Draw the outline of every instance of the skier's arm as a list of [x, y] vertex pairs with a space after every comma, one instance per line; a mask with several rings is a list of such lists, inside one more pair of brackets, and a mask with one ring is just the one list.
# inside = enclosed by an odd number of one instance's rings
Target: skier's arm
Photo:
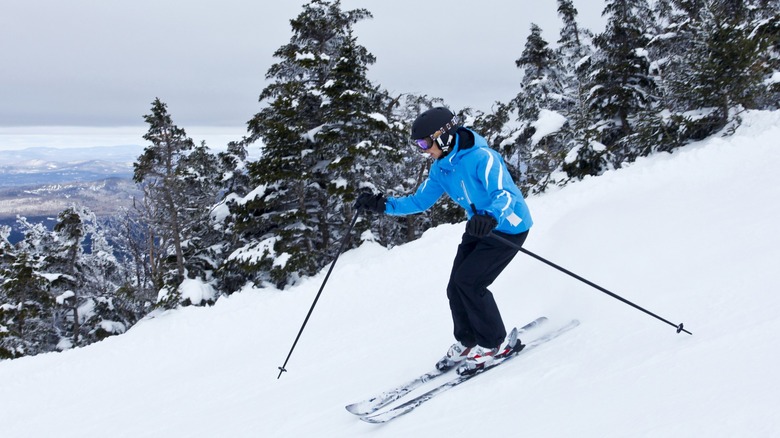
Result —
[[409, 196], [398, 198], [391, 197], [387, 199], [386, 209], [386, 213], [390, 215], [408, 215], [423, 212], [429, 208], [441, 197], [444, 192], [443, 187], [438, 183], [429, 177], [417, 190], [414, 194]]

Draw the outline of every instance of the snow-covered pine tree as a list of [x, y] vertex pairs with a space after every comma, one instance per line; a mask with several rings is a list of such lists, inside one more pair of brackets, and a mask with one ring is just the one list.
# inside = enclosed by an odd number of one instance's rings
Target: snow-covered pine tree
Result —
[[646, 0], [608, 0], [602, 15], [609, 16], [605, 31], [594, 38], [595, 51], [590, 62], [588, 108], [593, 118], [580, 145], [568, 158], [565, 169], [569, 176], [577, 178], [599, 174], [611, 166], [618, 166], [625, 161], [632, 161], [637, 155], [630, 142], [620, 142], [635, 130], [631, 123], [638, 113], [652, 106], [656, 98], [654, 94], [656, 85], [649, 73], [650, 61], [647, 56], [648, 32], [653, 23], [653, 14]]
[[[198, 278], [204, 281], [210, 282], [223, 257], [224, 242], [222, 233], [214, 228], [210, 213], [211, 208], [216, 202], [223, 183], [234, 182], [235, 176], [232, 181], [222, 181], [226, 172], [217, 156], [210, 153], [204, 141], [180, 158], [176, 174], [180, 190], [179, 221], [184, 239], [182, 247], [185, 271], [188, 278]], [[184, 303], [188, 304], [201, 304], [199, 303]]]
[[[524, 191], [541, 192], [551, 183], [565, 183], [565, 176], [555, 177], [556, 172], [560, 170], [568, 151], [583, 143], [587, 143], [583, 134], [590, 121], [586, 101], [588, 91], [586, 82], [592, 51], [592, 33], [577, 23], [577, 11], [571, 0], [558, 0], [558, 12], [563, 22], [557, 49], [551, 50], [541, 35], [541, 29], [533, 24], [524, 51], [515, 64], [524, 72], [521, 92], [509, 103], [496, 102], [490, 114], [475, 114], [474, 127], [485, 136], [491, 146], [501, 152]], [[544, 135], [534, 138], [538, 127], [545, 129]], [[549, 124], [556, 119], [558, 124]], [[533, 139], [535, 148], [531, 144]]]
[[49, 291], [58, 304], [53, 323], [59, 339], [58, 348], [65, 349], [79, 345], [80, 325], [83, 315], [79, 315], [79, 311], [85, 300], [81, 292], [85, 282], [79, 264], [83, 252], [82, 243], [87, 234], [79, 213], [74, 206], [59, 213], [53, 232], [55, 244], [51, 246], [40, 269], [46, 274], [50, 281]]
[[[388, 95], [370, 82], [367, 77], [368, 66], [375, 62], [375, 57], [359, 44], [349, 28], [337, 59], [324, 88], [322, 111], [323, 122], [322, 129], [314, 135], [315, 142], [322, 144], [321, 149], [328, 163], [327, 168], [316, 176], [328, 178], [322, 182], [327, 186], [327, 196], [323, 208], [330, 212], [327, 227], [319, 227], [323, 240], [329, 239], [328, 247], [333, 248], [335, 243], [341, 241], [350, 219], [355, 213], [351, 205], [361, 191], [386, 192], [395, 185], [392, 168], [402, 162], [404, 149], [407, 144], [404, 124], [395, 121], [391, 108], [392, 102]], [[396, 239], [399, 220], [382, 216], [379, 220], [365, 220], [357, 222], [355, 234], [363, 238], [373, 239], [384, 245], [400, 243]], [[370, 235], [363, 233], [369, 228], [373, 231]]]
[[693, 5], [689, 2], [676, 2], [677, 7], [682, 11], [681, 19], [685, 20], [683, 29], [689, 39], [684, 50], [678, 50], [666, 78], [670, 92], [675, 98], [675, 109], [697, 115], [687, 119], [687, 138], [701, 139], [726, 126], [732, 116], [732, 109], [740, 107], [753, 107], [756, 98], [760, 93], [762, 75], [760, 49], [760, 40], [749, 37], [753, 27], [748, 24], [751, 6], [742, 0], [702, 0]]
[[[554, 171], [562, 170], [570, 151], [587, 142], [585, 134], [586, 129], [590, 124], [590, 116], [587, 101], [589, 95], [588, 76], [593, 50], [593, 33], [588, 29], [581, 26], [577, 20], [578, 12], [571, 0], [558, 0], [558, 14], [562, 21], [556, 52], [560, 61], [563, 78], [564, 94], [570, 104], [564, 111], [567, 121], [566, 125], [562, 128], [566, 143], [564, 150], [566, 154], [560, 168]], [[566, 177], [560, 177], [561, 181], [555, 181], [560, 184], [565, 183]]]
[[36, 269], [42, 259], [23, 250], [17, 253], [14, 259], [6, 268], [3, 273], [4, 281], [1, 287], [2, 291], [0, 306], [0, 359], [15, 358], [27, 355], [33, 355], [50, 350], [55, 336], [53, 331], [50, 317], [54, 302], [47, 292], [48, 282]]
[[[2, 271], [7, 268], [8, 264], [13, 261], [15, 252], [13, 246], [9, 241], [9, 237], [12, 231], [11, 227], [7, 225], [0, 225], [0, 276], [2, 275]], [[2, 284], [3, 277], [0, 277], [0, 284]]]
[[[9, 240], [11, 232], [11, 227], [6, 225], [0, 225], [0, 285], [5, 284], [8, 279], [6, 276], [10, 272], [10, 268], [16, 259], [15, 251]], [[6, 324], [9, 319], [5, 313], [12, 306], [9, 302], [7, 295], [4, 288], [0, 286], [0, 360], [11, 357], [13, 357], [9, 351], [4, 350], [4, 339], [10, 336], [10, 332]]]
[[240, 141], [233, 141], [228, 143], [226, 150], [218, 153], [217, 157], [222, 174], [220, 177], [223, 198], [227, 195], [234, 194], [241, 197], [246, 196], [250, 189], [250, 183], [247, 171], [247, 141], [244, 139]]
[[19, 331], [15, 329], [14, 324], [17, 323], [17, 313], [18, 305], [15, 300], [9, 294], [9, 289], [6, 285], [14, 278], [14, 265], [17, 260], [17, 252], [13, 246], [9, 241], [9, 236], [11, 232], [11, 227], [6, 225], [0, 225], [0, 360], [14, 358], [23, 355], [23, 349], [22, 341], [19, 337]]
[[145, 202], [154, 206], [154, 210], [149, 212], [144, 219], [163, 245], [159, 249], [164, 256], [173, 256], [173, 275], [167, 275], [163, 272], [158, 273], [158, 286], [166, 285], [175, 288], [184, 278], [185, 273], [182, 243], [184, 239], [180, 215], [180, 209], [182, 205], [181, 188], [176, 174], [180, 160], [194, 147], [193, 141], [187, 136], [185, 131], [174, 124], [165, 104], [157, 97], [152, 103], [151, 114], [143, 116], [150, 128], [143, 138], [152, 144], [146, 147], [143, 153], [134, 164], [134, 181], [143, 185]]
[[757, 107], [772, 110], [780, 108], [780, 0], [759, 0], [754, 12], [753, 23], [750, 38], [760, 41], [762, 63], [763, 83], [764, 89], [757, 103]]
[[49, 292], [57, 303], [53, 324], [59, 338], [56, 348], [60, 350], [91, 343], [111, 335], [122, 333], [139, 319], [140, 315], [133, 299], [116, 295], [124, 276], [122, 267], [114, 255], [96, 215], [84, 206], [72, 206], [61, 212], [53, 230], [54, 243], [40, 268], [50, 281]]
[[221, 235], [213, 230], [209, 222], [209, 209], [215, 204], [222, 172], [216, 156], [209, 153], [204, 142], [196, 147], [183, 129], [174, 124], [165, 104], [158, 98], [153, 101], [151, 114], [143, 117], [150, 127], [144, 138], [151, 143], [134, 165], [134, 180], [143, 186], [145, 196], [139, 209], [145, 223], [148, 254], [147, 259], [151, 267], [153, 282], [160, 291], [158, 306], [171, 307], [189, 303], [182, 297], [178, 287], [185, 278], [199, 278], [207, 282], [219, 263], [216, 244]]
[[559, 33], [558, 46], [556, 50], [562, 69], [563, 78], [567, 96], [581, 96], [582, 102], [578, 101], [578, 105], [584, 105], [584, 99], [586, 95], [585, 80], [587, 73], [587, 69], [593, 50], [592, 43], [593, 35], [590, 30], [581, 26], [577, 21], [578, 13], [571, 0], [558, 0], [558, 12], [563, 24]]
[[[388, 128], [389, 123], [376, 116], [382, 112], [370, 110], [372, 87], [365, 77], [366, 67], [374, 57], [353, 41], [351, 30], [354, 24], [371, 16], [366, 9], [343, 11], [339, 1], [313, 0], [303, 6], [303, 12], [290, 22], [293, 34], [289, 43], [277, 50], [274, 55], [279, 60], [265, 75], [272, 82], [261, 92], [260, 101], [266, 104], [249, 123], [250, 141], [262, 140], [262, 156], [248, 166], [251, 182], [256, 187], [247, 201], [234, 207], [235, 223], [239, 247], [228, 259], [228, 269], [242, 272], [257, 284], [267, 280], [279, 286], [293, 282], [300, 276], [315, 274], [329, 259], [338, 234], [330, 229], [341, 228], [350, 212], [333, 193], [352, 198], [359, 182], [345, 180], [340, 160], [355, 160], [362, 178], [377, 170], [370, 162], [377, 159], [373, 154], [391, 154], [369, 131]], [[341, 76], [349, 72], [349, 77], [337, 77], [337, 67]], [[349, 151], [359, 156], [349, 157]]]
[[25, 239], [12, 248], [6, 246], [4, 252], [3, 281], [0, 287], [0, 359], [21, 357], [51, 351], [58, 341], [52, 321], [52, 315], [54, 311], [55, 301], [49, 293], [50, 280], [41, 273], [40, 267], [44, 264], [45, 254], [51, 249], [53, 242], [51, 233], [41, 224], [30, 223], [26, 218], [20, 217], [16, 220]]
[[656, 20], [654, 28], [648, 33], [650, 40], [648, 47], [649, 56], [653, 61], [650, 67], [650, 72], [658, 86], [657, 90], [658, 100], [655, 106], [645, 110], [636, 118], [635, 132], [624, 140], [633, 144], [639, 155], [648, 155], [657, 151], [670, 151], [691, 141], [702, 139], [723, 127], [727, 120], [721, 114], [727, 114], [729, 110], [719, 111], [716, 105], [693, 98], [701, 89], [711, 90], [717, 79], [704, 72], [707, 67], [700, 55], [709, 52], [704, 20], [712, 6], [712, 2], [705, 0], [657, 0], [654, 6]]
[[146, 301], [144, 297], [128, 291], [125, 287], [128, 269], [116, 256], [117, 249], [109, 240], [109, 231], [96, 214], [85, 207], [73, 208], [79, 215], [85, 235], [80, 245], [82, 249], [77, 265], [82, 281], [80, 294], [85, 300], [79, 313], [82, 319], [79, 325], [81, 329], [80, 339], [82, 344], [93, 343], [109, 336], [123, 333], [139, 320], [148, 310], [145, 306]]
[[119, 255], [123, 270], [123, 277], [119, 293], [123, 296], [132, 297], [143, 307], [151, 307], [156, 300], [161, 284], [155, 284], [153, 273], [157, 270], [154, 264], [156, 260], [152, 257], [156, 252], [152, 248], [156, 247], [149, 231], [150, 227], [144, 222], [141, 212], [144, 204], [143, 200], [136, 200], [135, 208], [123, 208], [113, 217], [108, 219], [105, 224], [106, 233], [112, 244], [113, 252]]
[[9, 227], [0, 230], [0, 359], [18, 357], [65, 349], [78, 345], [86, 345], [114, 334], [122, 333], [139, 319], [145, 310], [134, 296], [120, 293], [120, 285], [124, 277], [124, 268], [114, 255], [114, 249], [109, 243], [104, 230], [94, 213], [84, 206], [72, 206], [60, 213], [52, 231], [40, 223], [32, 223], [21, 217], [16, 220], [25, 238], [14, 246], [7, 242]]
[[648, 57], [651, 61], [649, 72], [657, 86], [655, 94], [658, 98], [653, 105], [641, 110], [635, 118], [633, 133], [623, 139], [624, 143], [631, 142], [638, 156], [644, 156], [656, 151], [670, 151], [684, 144], [685, 140], [685, 113], [675, 110], [676, 95], [670, 88], [668, 78], [673, 71], [677, 59], [684, 54], [690, 41], [690, 24], [685, 13], [676, 7], [672, 0], [657, 0], [653, 6], [655, 21], [647, 33], [649, 39], [647, 47]]
[[567, 122], [565, 113], [575, 106], [573, 98], [565, 94], [565, 76], [562, 71], [559, 57], [542, 36], [542, 30], [537, 24], [531, 24], [531, 30], [520, 58], [515, 61], [517, 67], [522, 70], [521, 91], [512, 102], [517, 111], [519, 133], [514, 143], [512, 153], [505, 157], [507, 165], [523, 171], [518, 183], [525, 192], [537, 193], [544, 191], [548, 184], [551, 173], [560, 166], [565, 156], [567, 143], [564, 127]]
[[233, 263], [225, 260], [227, 256], [237, 247], [241, 233], [237, 233], [236, 215], [229, 214], [229, 205], [233, 205], [235, 211], [235, 199], [243, 199], [251, 190], [251, 183], [247, 168], [248, 164], [248, 155], [247, 146], [249, 142], [246, 137], [241, 140], [229, 142], [226, 150], [217, 154], [218, 167], [221, 173], [217, 178], [220, 182], [221, 189], [216, 198], [220, 201], [211, 208], [209, 219], [211, 226], [211, 233], [220, 241], [215, 247], [220, 253], [217, 268], [214, 273], [216, 282], [214, 288], [229, 294], [241, 288], [247, 281], [246, 276], [239, 269], [232, 269]]

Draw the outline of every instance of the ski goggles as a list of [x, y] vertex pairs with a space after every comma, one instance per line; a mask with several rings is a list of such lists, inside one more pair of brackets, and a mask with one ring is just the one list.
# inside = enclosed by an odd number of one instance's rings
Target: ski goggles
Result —
[[423, 150], [427, 150], [431, 148], [436, 140], [442, 135], [444, 127], [434, 133], [430, 136], [420, 139], [415, 139], [414, 141], [417, 145], [419, 147]]
[[433, 144], [433, 140], [430, 136], [420, 139], [418, 139], [414, 140], [416, 144], [419, 148], [423, 150], [427, 150], [431, 148]]

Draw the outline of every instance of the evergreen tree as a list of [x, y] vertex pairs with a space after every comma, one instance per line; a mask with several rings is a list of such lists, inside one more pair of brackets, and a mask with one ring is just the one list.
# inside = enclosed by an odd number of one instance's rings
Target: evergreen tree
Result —
[[[566, 95], [564, 76], [557, 53], [548, 46], [541, 34], [542, 30], [536, 24], [532, 24], [530, 34], [526, 41], [525, 48], [520, 58], [516, 60], [516, 66], [524, 71], [521, 83], [521, 91], [513, 102], [518, 112], [519, 132], [515, 142], [513, 156], [506, 157], [508, 166], [512, 165], [517, 169], [524, 167], [523, 177], [518, 181], [520, 187], [526, 191], [540, 192], [546, 188], [552, 171], [559, 167], [565, 155], [566, 142], [565, 131], [560, 131], [566, 123], [565, 113], [575, 105], [571, 97]], [[554, 127], [549, 123], [556, 119], [558, 126]]]
[[729, 120], [730, 110], [738, 106], [752, 107], [761, 79], [759, 48], [757, 41], [749, 38], [749, 34], [744, 21], [749, 13], [743, 1], [712, 0], [694, 16], [692, 40], [688, 49], [680, 58], [675, 70], [675, 74], [670, 78], [672, 91], [684, 101], [682, 103], [688, 111], [713, 109], [710, 125], [702, 127], [705, 136], [725, 126]]
[[780, 109], [780, 0], [766, 0], [760, 1], [750, 38], [759, 41], [761, 54], [764, 91], [758, 98], [757, 107], [767, 109]]
[[564, 65], [564, 74], [568, 77], [576, 77], [577, 73], [584, 72], [582, 68], [587, 62], [592, 53], [592, 43], [593, 35], [591, 31], [580, 26], [577, 20], [578, 12], [571, 0], [558, 0], [558, 13], [564, 25], [560, 29], [557, 52], [562, 64]]
[[109, 240], [113, 238], [104, 223], [100, 222], [95, 213], [84, 208], [79, 211], [86, 235], [82, 245], [83, 251], [80, 258], [79, 265], [84, 283], [80, 293], [88, 299], [82, 313], [83, 319], [80, 325], [82, 330], [81, 337], [82, 343], [91, 343], [109, 336], [123, 333], [144, 316], [147, 310], [145, 297], [127, 289], [128, 268], [116, 257], [117, 249]]
[[[317, 174], [326, 188], [327, 195], [323, 209], [331, 213], [327, 220], [328, 226], [320, 227], [319, 233], [330, 247], [342, 239], [342, 234], [354, 213], [352, 204], [359, 192], [367, 190], [387, 192], [394, 184], [392, 173], [387, 170], [403, 161], [402, 145], [407, 145], [404, 129], [393, 121], [390, 98], [367, 79], [368, 65], [375, 63], [375, 58], [363, 47], [359, 45], [349, 29], [347, 35], [324, 91], [325, 100], [322, 108], [323, 128], [314, 136], [329, 164], [324, 171]], [[395, 220], [361, 221], [356, 227], [357, 235], [368, 236], [362, 232], [372, 227], [372, 238], [385, 245], [393, 242], [392, 238]]]
[[653, 67], [659, 84], [660, 106], [641, 121], [637, 129], [638, 134], [634, 140], [643, 155], [655, 151], [669, 151], [692, 140], [700, 140], [726, 126], [734, 108], [755, 106], [760, 100], [758, 64], [761, 40], [749, 37], [750, 18], [755, 8], [742, 1], [696, 0], [664, 0], [656, 4], [658, 25], [650, 47], [652, 55], [657, 61]]
[[158, 98], [152, 103], [152, 113], [143, 117], [149, 125], [149, 129], [143, 138], [153, 144], [147, 147], [134, 165], [134, 181], [144, 185], [145, 200], [160, 207], [154, 210], [154, 215], [147, 216], [147, 221], [161, 241], [169, 245], [161, 248], [167, 254], [173, 254], [176, 274], [171, 281], [175, 286], [185, 277], [184, 258], [182, 247], [183, 236], [179, 208], [182, 204], [180, 184], [176, 174], [179, 162], [194, 146], [193, 141], [187, 136], [185, 131], [174, 124], [167, 110], [167, 105]]
[[0, 230], [0, 339], [0, 358], [12, 358], [70, 348], [79, 345], [86, 345], [110, 335], [122, 333], [142, 316], [143, 310], [134, 297], [120, 294], [119, 287], [125, 271], [113, 254], [113, 250], [95, 214], [85, 207], [72, 206], [60, 213], [52, 231], [40, 223], [32, 223], [21, 217], [17, 221], [25, 239], [13, 246], [7, 242], [8, 226]]
[[646, 56], [648, 20], [653, 18], [645, 0], [609, 0], [603, 14], [610, 17], [605, 31], [593, 40], [597, 49], [591, 71], [591, 77], [594, 84], [589, 101], [589, 105], [601, 119], [614, 127], [605, 132], [605, 143], [611, 145], [621, 136], [632, 132], [630, 117], [645, 108], [652, 100], [653, 84], [649, 75], [649, 61]]
[[61, 349], [79, 345], [80, 323], [82, 319], [79, 314], [79, 309], [84, 302], [84, 298], [81, 293], [85, 281], [79, 265], [83, 254], [82, 244], [87, 233], [79, 213], [76, 208], [72, 207], [65, 210], [58, 215], [58, 220], [54, 228], [55, 244], [45, 258], [45, 262], [41, 267], [42, 271], [48, 273], [51, 280], [50, 292], [55, 299], [62, 307], [55, 315], [54, 325], [60, 340]]
[[158, 271], [155, 257], [157, 245], [150, 227], [144, 222], [142, 212], [143, 200], [135, 200], [134, 208], [121, 209], [119, 214], [108, 220], [106, 226], [116, 254], [118, 254], [123, 267], [123, 278], [121, 282], [122, 293], [135, 298], [146, 307], [150, 307], [155, 301], [162, 283], [158, 283], [154, 273]]
[[[567, 153], [581, 144], [586, 143], [583, 133], [590, 124], [590, 114], [588, 109], [587, 100], [589, 96], [588, 77], [593, 49], [592, 43], [593, 35], [591, 31], [580, 26], [577, 20], [578, 12], [570, 0], [558, 0], [558, 12], [563, 24], [558, 42], [557, 54], [560, 61], [566, 99], [569, 104], [564, 110], [567, 122], [562, 131], [566, 144], [563, 149]], [[564, 163], [560, 163], [562, 168]], [[558, 181], [562, 183], [566, 181]]]
[[649, 73], [650, 62], [647, 50], [649, 30], [654, 23], [653, 14], [645, 0], [609, 0], [603, 12], [609, 18], [605, 31], [594, 38], [595, 51], [590, 65], [589, 78], [590, 93], [587, 101], [588, 107], [594, 118], [575, 152], [577, 158], [567, 160], [566, 171], [571, 177], [580, 178], [589, 174], [599, 174], [611, 166], [618, 166], [625, 161], [632, 161], [638, 154], [630, 142], [620, 142], [623, 138], [633, 133], [632, 119], [652, 106], [656, 99], [655, 92], [656, 85]]
[[11, 232], [11, 227], [4, 225], [0, 225], [0, 286], [0, 319], [0, 360], [17, 357], [20, 353], [17, 349], [21, 343], [16, 335], [11, 332], [16, 314], [16, 307], [8, 295], [6, 285], [11, 279], [13, 274], [11, 269], [15, 262], [17, 257], [16, 252], [8, 239]]
[[50, 350], [55, 338], [51, 324], [50, 313], [54, 303], [47, 291], [48, 282], [46, 278], [38, 274], [36, 269], [41, 259], [24, 251], [20, 251], [15, 260], [3, 273], [5, 280], [2, 286], [4, 298], [4, 302], [0, 303], [0, 331], [0, 358], [13, 358], [29, 355], [33, 355]]
[[57, 343], [58, 338], [54, 330], [52, 319], [55, 303], [49, 292], [50, 279], [43, 275], [41, 271], [46, 253], [52, 248], [53, 240], [50, 232], [41, 224], [32, 224], [24, 218], [18, 218], [17, 222], [25, 237], [12, 251], [7, 245], [5, 249], [3, 278], [0, 309], [0, 358], [13, 358], [51, 351]]
[[[629, 158], [648, 155], [655, 151], [669, 151], [684, 144], [685, 131], [684, 126], [684, 114], [675, 111], [676, 93], [670, 89], [668, 77], [674, 70], [675, 61], [689, 49], [691, 27], [685, 13], [674, 5], [674, 0], [657, 0], [653, 6], [655, 21], [647, 29], [648, 42], [647, 47], [648, 59], [652, 60], [648, 72], [656, 86], [655, 93], [656, 100], [652, 105], [638, 111], [633, 120], [633, 128], [631, 133], [621, 139], [620, 143], [632, 145], [633, 153]], [[687, 7], [697, 9], [692, 1]]]
[[524, 72], [521, 84], [522, 90], [516, 99], [516, 104], [519, 110], [520, 117], [525, 120], [532, 120], [538, 117], [539, 109], [561, 110], [569, 106], [563, 91], [562, 73], [560, 69], [560, 61], [556, 52], [550, 48], [548, 43], [542, 36], [542, 29], [537, 25], [532, 23], [531, 30], [520, 58], [515, 61], [516, 66]]
[[115, 334], [122, 333], [140, 317], [136, 301], [133, 297], [121, 295], [120, 286], [124, 277], [123, 269], [113, 253], [113, 248], [109, 245], [104, 231], [95, 214], [87, 208], [73, 206], [61, 212], [53, 231], [55, 244], [40, 268], [50, 280], [49, 290], [57, 305], [53, 323], [59, 339], [57, 348], [62, 350], [74, 346], [85, 345]]
[[138, 206], [146, 226], [148, 258], [153, 282], [160, 292], [157, 304], [168, 307], [191, 303], [183, 302], [178, 287], [185, 278], [199, 278], [207, 282], [219, 264], [220, 250], [216, 245], [219, 234], [214, 232], [209, 219], [210, 208], [216, 203], [222, 174], [217, 157], [209, 153], [204, 142], [196, 147], [185, 131], [174, 124], [165, 104], [156, 98], [152, 105], [152, 113], [143, 117], [149, 125], [149, 131], [143, 137], [152, 143], [134, 165], [134, 180], [143, 185], [144, 195], [143, 203]]
[[180, 213], [179, 218], [183, 236], [182, 248], [185, 268], [188, 278], [199, 278], [205, 281], [211, 281], [223, 255], [222, 233], [215, 231], [210, 215], [211, 208], [217, 201], [218, 194], [225, 183], [236, 182], [222, 180], [225, 170], [221, 167], [218, 157], [210, 153], [204, 141], [181, 158], [176, 174], [182, 202], [178, 207]]
[[244, 196], [250, 191], [250, 183], [247, 171], [247, 142], [244, 138], [242, 141], [233, 141], [228, 144], [226, 150], [217, 154], [218, 166], [222, 173], [220, 178], [223, 198], [227, 195]]
[[374, 62], [374, 57], [355, 42], [351, 29], [355, 23], [371, 16], [367, 10], [342, 11], [339, 1], [314, 0], [303, 6], [303, 12], [291, 22], [293, 35], [289, 43], [275, 52], [274, 56], [280, 60], [270, 68], [266, 77], [273, 82], [262, 91], [259, 99], [267, 105], [249, 123], [250, 141], [262, 139], [263, 147], [260, 159], [247, 165], [252, 184], [256, 187], [245, 202], [234, 206], [236, 232], [240, 234], [240, 248], [233, 252], [228, 262], [231, 271], [243, 271], [256, 283], [270, 281], [279, 286], [294, 282], [299, 276], [314, 274], [328, 261], [333, 251], [333, 243], [342, 237], [335, 230], [342, 230], [351, 213], [351, 206], [341, 202], [354, 199], [359, 177], [371, 183], [381, 167], [377, 164], [394, 160], [394, 152], [387, 139], [393, 136], [392, 124], [381, 107], [381, 96], [366, 78], [367, 66]]

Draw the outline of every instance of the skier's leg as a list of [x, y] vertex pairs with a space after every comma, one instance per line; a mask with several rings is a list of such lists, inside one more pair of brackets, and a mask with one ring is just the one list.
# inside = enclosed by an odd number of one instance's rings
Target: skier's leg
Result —
[[[487, 348], [498, 347], [503, 341], [506, 336], [506, 330], [493, 294], [488, 288], [511, 261], [517, 253], [516, 249], [509, 247], [494, 239], [487, 237], [478, 241], [453, 269], [447, 294], [457, 296], [461, 318], [465, 315], [468, 319], [468, 325], [474, 336], [477, 344]], [[502, 237], [509, 239], [521, 246], [527, 237], [527, 232], [517, 235], [510, 235], [501, 233]]]
[[460, 268], [464, 261], [477, 245], [480, 240], [464, 233], [461, 242], [458, 247], [451, 272], [450, 279], [447, 288], [447, 293], [453, 321], [453, 332], [455, 339], [462, 343], [465, 347], [473, 347], [478, 343], [468, 315], [468, 311], [464, 303], [460, 292], [453, 282], [453, 278]]

